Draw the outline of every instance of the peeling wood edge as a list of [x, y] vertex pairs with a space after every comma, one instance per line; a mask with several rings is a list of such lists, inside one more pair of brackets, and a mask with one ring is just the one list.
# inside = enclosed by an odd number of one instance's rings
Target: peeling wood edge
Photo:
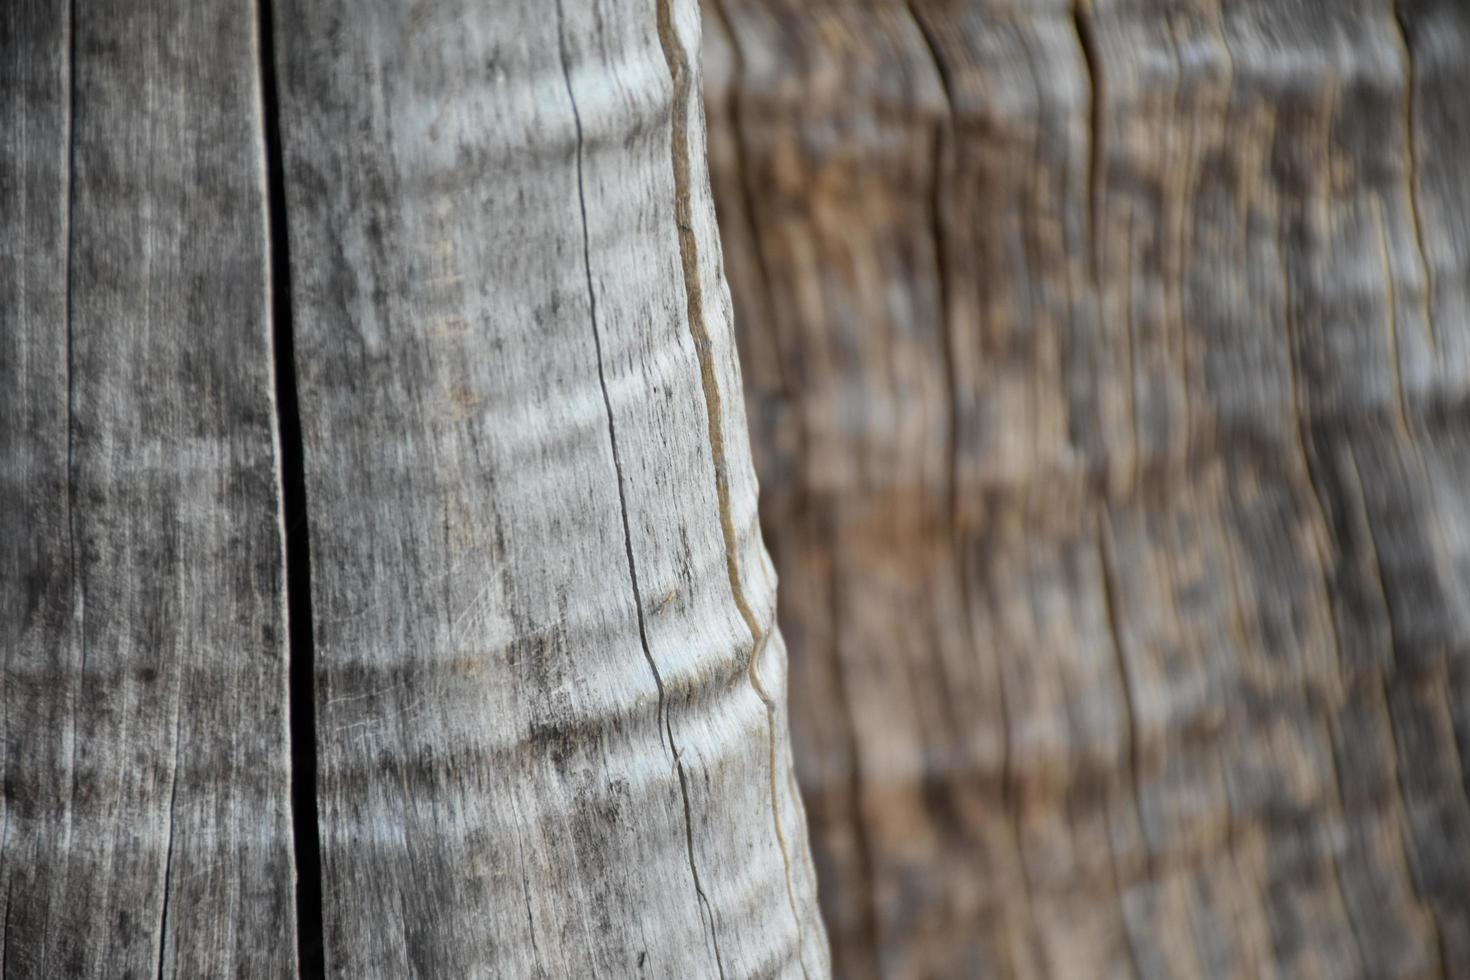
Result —
[[657, 30], [673, 86], [672, 117], [672, 162], [675, 196], [675, 215], [687, 308], [688, 325], [699, 365], [705, 401], [720, 523], [725, 545], [727, 571], [733, 599], [753, 639], [747, 674], [752, 687], [765, 707], [768, 734], [769, 782], [773, 827], [784, 868], [786, 888], [798, 944], [798, 954], [803, 976], [810, 977], [806, 964], [804, 929], [795, 895], [789, 847], [781, 823], [777, 775], [777, 705], [760, 678], [759, 666], [768, 638], [746, 596], [738, 563], [738, 536], [735, 529], [730, 498], [723, 423], [723, 400], [713, 361], [712, 343], [706, 322], [699, 273], [699, 247], [693, 231], [690, 167], [690, 136], [688, 122], [692, 99], [700, 97], [694, 90], [694, 71], [673, 23], [672, 0], [657, 0]]

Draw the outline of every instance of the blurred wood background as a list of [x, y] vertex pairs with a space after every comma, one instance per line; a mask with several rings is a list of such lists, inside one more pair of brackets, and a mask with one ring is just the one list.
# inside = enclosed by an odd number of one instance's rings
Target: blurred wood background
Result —
[[711, 166], [745, 375], [765, 527], [780, 577], [780, 622], [791, 649], [793, 737], [838, 977], [1401, 977], [1470, 975], [1470, 744], [1470, 446], [1465, 427], [1470, 348], [1470, 8], [1456, 0], [922, 0], [912, 3], [706, 0], [704, 47]]

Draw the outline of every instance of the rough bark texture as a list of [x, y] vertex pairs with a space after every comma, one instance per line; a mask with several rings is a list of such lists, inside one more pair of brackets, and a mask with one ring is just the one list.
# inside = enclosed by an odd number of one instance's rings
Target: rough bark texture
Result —
[[706, 45], [711, 160], [746, 372], [766, 528], [782, 579], [782, 627], [792, 647], [792, 732], [839, 976], [1470, 976], [1470, 821], [1464, 760], [1470, 722], [1470, 448], [1464, 433], [1470, 376], [1470, 8], [1454, 0], [1095, 0], [915, 0], [914, 4], [709, 0]]
[[785, 650], [774, 624], [774, 574], [759, 535], [754, 476], [704, 154], [697, 6], [684, 0], [280, 1], [272, 21], [247, 0], [128, 0], [104, 4], [0, 3], [0, 635], [4, 794], [0, 809], [0, 977], [329, 976], [343, 977], [828, 976], [827, 951], [787, 739]]

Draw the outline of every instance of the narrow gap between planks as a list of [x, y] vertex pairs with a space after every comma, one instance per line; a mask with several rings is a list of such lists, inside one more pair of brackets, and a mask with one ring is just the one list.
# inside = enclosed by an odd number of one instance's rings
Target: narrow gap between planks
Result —
[[287, 602], [288, 681], [292, 827], [296, 869], [295, 896], [299, 975], [304, 978], [325, 978], [320, 847], [318, 820], [314, 652], [309, 531], [291, 305], [290, 259], [271, 0], [258, 0], [258, 48], [260, 56], [269, 242], [269, 275], [285, 557], [284, 579]]

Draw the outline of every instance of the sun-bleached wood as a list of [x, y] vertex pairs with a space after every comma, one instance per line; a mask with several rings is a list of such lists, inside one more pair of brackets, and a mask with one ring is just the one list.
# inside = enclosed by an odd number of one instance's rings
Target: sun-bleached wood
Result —
[[0, 4], [0, 658], [3, 799], [0, 803], [0, 974], [7, 978], [296, 976], [282, 548], [272, 379], [261, 101], [253, 6], [244, 3], [144, 0], [71, 4], [20, 1]]
[[277, 10], [282, 133], [312, 562], [326, 963], [331, 976], [827, 976], [827, 952], [786, 735], [784, 647], [773, 623], [774, 576], [760, 539], [739, 377], [703, 153], [697, 6], [680, 0], [367, 2], [285, 0]]
[[1458, 976], [1470, 965], [1470, 812], [1465, 793], [1470, 732], [1470, 456], [1464, 431], [1470, 376], [1469, 8], [1453, 0], [1033, 0], [916, 0], [912, 3], [710, 0], [707, 21], [710, 151], [744, 358], [768, 538], [783, 580], [782, 625], [792, 647], [792, 733], [840, 976]]
[[[697, 7], [686, 2], [286, 2], [131, 0], [105, 4], [20, 2], [0, 6], [0, 768], [0, 977], [309, 976], [318, 941], [331, 977], [829, 976], [828, 955], [786, 734], [784, 645], [774, 626], [774, 574], [758, 533], [754, 476], [704, 156]], [[292, 812], [319, 807], [324, 937], [298, 933], [298, 916]], [[315, 665], [315, 729], [289, 730], [288, 662]], [[293, 734], [304, 759], [319, 754], [317, 792], [291, 767]], [[283, 527], [302, 463], [310, 510]], [[310, 611], [311, 635], [288, 629], [288, 609]], [[295, 578], [309, 539], [313, 577]], [[294, 843], [312, 869], [310, 832]]]

